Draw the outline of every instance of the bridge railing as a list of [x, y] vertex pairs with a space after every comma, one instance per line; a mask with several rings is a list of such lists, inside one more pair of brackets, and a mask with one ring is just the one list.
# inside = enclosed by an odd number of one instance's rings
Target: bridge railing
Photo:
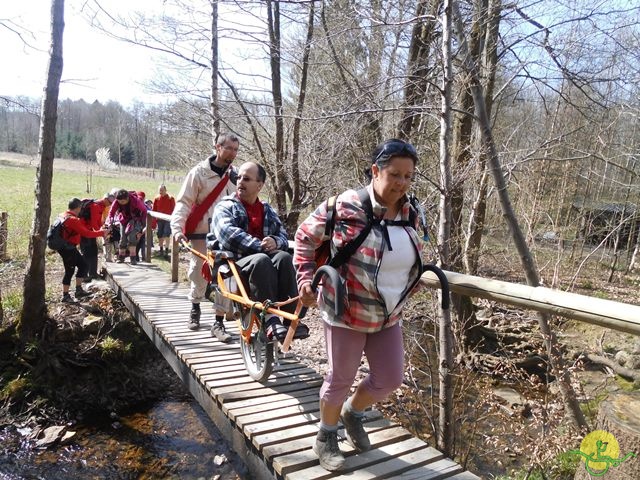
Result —
[[[457, 273], [444, 270], [452, 292], [471, 297], [488, 299], [512, 306], [556, 315], [640, 336], [640, 306], [587, 296], [544, 287], [535, 287]], [[150, 211], [147, 217], [146, 259], [151, 259], [152, 237], [151, 230], [152, 218], [170, 221], [170, 215]], [[172, 238], [171, 261], [171, 282], [178, 282], [179, 245]], [[440, 288], [440, 284], [434, 273], [426, 272], [422, 278], [423, 282], [431, 288]]]

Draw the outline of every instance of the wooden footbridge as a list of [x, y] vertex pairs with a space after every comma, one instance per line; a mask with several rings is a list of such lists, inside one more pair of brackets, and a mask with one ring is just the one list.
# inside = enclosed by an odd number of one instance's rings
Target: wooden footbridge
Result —
[[[209, 329], [213, 320], [213, 308], [203, 309], [200, 331], [190, 331], [186, 326], [191, 303], [187, 299], [187, 285], [171, 281], [171, 276], [152, 264], [142, 263], [135, 266], [111, 263], [108, 267], [107, 280], [119, 298], [134, 316], [143, 329], [257, 479], [303, 480], [341, 478], [357, 480], [372, 479], [407, 479], [416, 480], [439, 479], [466, 480], [480, 479], [475, 474], [463, 471], [462, 467], [397, 424], [384, 418], [378, 411], [368, 411], [365, 428], [369, 433], [373, 450], [356, 454], [344, 439], [344, 431], [339, 431], [341, 448], [347, 458], [344, 472], [332, 473], [321, 468], [312, 449], [319, 423], [319, 389], [323, 379], [318, 372], [291, 358], [282, 360], [266, 384], [261, 384], [251, 379], [245, 370], [238, 343], [224, 344], [211, 337]], [[230, 332], [238, 335], [237, 327], [228, 323]]]

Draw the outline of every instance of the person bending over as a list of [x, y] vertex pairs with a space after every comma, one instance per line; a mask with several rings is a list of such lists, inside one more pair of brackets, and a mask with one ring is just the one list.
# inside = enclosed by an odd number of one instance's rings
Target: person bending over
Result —
[[90, 295], [82, 287], [82, 282], [87, 272], [88, 267], [83, 257], [77, 248], [82, 238], [96, 238], [104, 236], [104, 230], [96, 230], [88, 229], [83, 221], [78, 216], [83, 202], [77, 198], [72, 198], [68, 204], [68, 210], [60, 215], [63, 222], [61, 232], [61, 236], [64, 241], [64, 246], [58, 252], [62, 258], [65, 272], [62, 280], [63, 288], [63, 293], [62, 302], [69, 303], [73, 303], [74, 301], [69, 292], [72, 277], [75, 271], [76, 277], [75, 298], [79, 299]]

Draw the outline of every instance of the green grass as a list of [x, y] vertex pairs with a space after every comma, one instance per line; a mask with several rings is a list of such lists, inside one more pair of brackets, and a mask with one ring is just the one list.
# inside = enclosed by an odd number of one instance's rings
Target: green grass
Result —
[[[28, 252], [29, 235], [33, 221], [33, 214], [35, 206], [35, 166], [19, 167], [0, 165], [0, 173], [4, 189], [3, 194], [0, 198], [0, 212], [9, 212], [8, 225], [7, 256], [11, 259], [26, 259]], [[52, 212], [50, 222], [60, 213], [65, 211], [69, 200], [74, 197], [83, 198], [100, 198], [114, 187], [146, 192], [148, 198], [153, 198], [156, 194], [158, 186], [162, 182], [161, 178], [137, 177], [128, 172], [120, 175], [114, 173], [107, 176], [98, 176], [93, 173], [89, 183], [89, 176], [86, 171], [80, 171], [74, 172], [62, 170], [55, 170], [55, 163], [52, 187], [51, 200]], [[166, 182], [169, 193], [176, 196], [180, 188], [179, 183]]]

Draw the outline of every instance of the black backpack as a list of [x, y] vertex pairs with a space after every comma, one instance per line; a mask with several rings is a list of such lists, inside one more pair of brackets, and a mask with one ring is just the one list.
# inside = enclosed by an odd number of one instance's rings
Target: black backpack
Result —
[[64, 222], [70, 217], [58, 217], [50, 227], [47, 233], [47, 245], [51, 250], [58, 251], [69, 248], [75, 248], [72, 244], [63, 238], [62, 233], [64, 226]]
[[90, 206], [96, 201], [93, 199], [83, 199], [81, 202], [81, 206], [80, 211], [77, 217], [88, 221], [91, 215]]
[[[417, 216], [415, 205], [413, 202], [410, 211], [409, 220], [382, 220], [374, 216], [373, 209], [370, 197], [366, 188], [363, 188], [357, 191], [359, 199], [367, 216], [367, 224], [358, 235], [358, 236], [339, 249], [333, 257], [331, 254], [331, 246], [332, 236], [335, 225], [336, 201], [336, 196], [330, 197], [327, 201], [327, 217], [325, 227], [325, 235], [330, 237], [325, 241], [316, 249], [315, 256], [316, 264], [317, 268], [326, 264], [336, 269], [345, 264], [365, 240], [374, 225], [379, 225], [383, 227], [390, 226], [405, 226], [414, 227]], [[392, 248], [387, 229], [383, 228], [382, 230], [385, 241], [390, 251]]]

